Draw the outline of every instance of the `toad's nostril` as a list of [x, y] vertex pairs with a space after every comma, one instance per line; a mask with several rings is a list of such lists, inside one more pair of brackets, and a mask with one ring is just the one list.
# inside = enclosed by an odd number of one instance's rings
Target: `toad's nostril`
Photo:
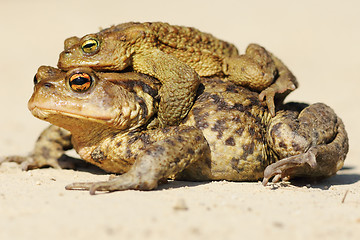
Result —
[[48, 89], [52, 87], [52, 84], [50, 83], [44, 83], [44, 85], [43, 86]]

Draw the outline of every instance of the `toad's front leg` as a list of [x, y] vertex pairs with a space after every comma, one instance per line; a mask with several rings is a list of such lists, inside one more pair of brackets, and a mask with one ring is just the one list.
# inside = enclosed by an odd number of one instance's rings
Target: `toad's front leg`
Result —
[[64, 154], [66, 150], [72, 149], [71, 138], [71, 133], [65, 129], [52, 125], [51, 125], [43, 131], [36, 142], [33, 151], [27, 156], [7, 156], [0, 160], [0, 164], [4, 162], [16, 162], [21, 165], [22, 169], [25, 170], [34, 169], [43, 167], [48, 166], [56, 168], [65, 168], [69, 167], [72, 163], [66, 164], [68, 163], [60, 164], [58, 160]]
[[158, 113], [159, 122], [161, 127], [178, 125], [182, 119], [186, 116], [192, 105], [195, 98], [197, 89], [200, 83], [200, 78], [196, 72], [192, 68], [171, 55], [165, 53], [157, 49], [148, 50], [135, 54], [133, 58], [133, 67], [136, 71], [153, 76], [159, 80], [162, 84], [159, 94], [161, 98], [160, 101]]
[[[202, 133], [199, 129], [192, 127], [182, 126], [180, 127], [170, 127], [165, 130], [174, 130], [175, 134], [165, 138], [150, 145], [141, 151], [138, 155], [134, 164], [129, 171], [119, 176], [108, 181], [88, 183], [74, 183], [66, 186], [66, 189], [73, 190], [80, 189], [89, 190], [92, 195], [97, 191], [116, 191], [132, 189], [141, 190], [150, 190], [156, 188], [160, 180], [165, 179], [182, 171], [192, 163], [196, 161], [200, 161], [210, 157], [210, 149], [207, 142]], [[161, 129], [150, 130], [148, 131], [157, 134], [161, 133]]]

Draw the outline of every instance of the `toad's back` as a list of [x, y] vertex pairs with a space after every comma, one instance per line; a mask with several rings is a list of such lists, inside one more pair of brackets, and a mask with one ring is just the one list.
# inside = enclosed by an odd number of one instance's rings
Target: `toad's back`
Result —
[[[210, 76], [222, 72], [222, 58], [237, 56], [238, 52], [237, 48], [232, 44], [219, 39], [210, 34], [202, 32], [192, 27], [176, 26], [161, 22], [157, 22], [135, 23], [131, 22], [117, 25], [103, 30], [99, 33], [106, 34], [120, 32], [134, 32], [144, 31], [146, 38], [144, 41], [158, 48], [164, 52], [175, 56], [181, 61], [186, 63], [197, 71], [200, 76]], [[143, 40], [140, 44], [144, 44]], [[127, 34], [128, 36], [133, 34]]]

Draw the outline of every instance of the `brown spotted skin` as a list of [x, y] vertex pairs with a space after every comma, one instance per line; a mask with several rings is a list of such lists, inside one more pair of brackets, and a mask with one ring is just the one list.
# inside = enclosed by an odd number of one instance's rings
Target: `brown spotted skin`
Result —
[[[83, 159], [109, 172], [123, 174], [108, 181], [96, 183], [75, 183], [67, 186], [67, 189], [89, 189], [92, 194], [98, 191], [111, 191], [131, 189], [151, 190], [157, 187], [159, 181], [171, 177], [184, 180], [214, 180], [255, 181], [263, 178], [267, 180], [273, 176], [277, 179], [301, 176], [330, 176], [342, 167], [348, 148], [348, 138], [342, 122], [328, 106], [321, 104], [308, 105], [295, 103], [278, 106], [278, 113], [274, 118], [258, 99], [258, 94], [229, 82], [224, 82], [219, 78], [203, 78], [197, 93], [196, 100], [187, 117], [177, 126], [161, 128], [150, 128], [152, 121], [156, 120], [157, 99], [156, 94], [159, 86], [156, 80], [140, 74], [132, 73], [97, 73], [87, 68], [74, 69], [67, 73], [48, 67], [41, 67], [38, 71], [34, 93], [29, 102], [29, 108], [35, 116], [71, 131], [73, 147]], [[84, 93], [72, 92], [66, 82], [72, 73], [85, 72], [95, 80], [92, 88]], [[56, 99], [63, 99], [63, 106], [54, 105]], [[316, 165], [312, 163], [315, 157]]]
[[[164, 85], [160, 91], [159, 118], [160, 126], [177, 125], [186, 115], [190, 109], [195, 96], [196, 90], [200, 81], [199, 76], [226, 76], [228, 80], [256, 91], [262, 91], [261, 100], [265, 100], [272, 114], [274, 115], [274, 102], [281, 100], [298, 86], [296, 79], [283, 63], [264, 48], [256, 44], [250, 44], [244, 54], [240, 55], [234, 45], [218, 39], [211, 35], [190, 27], [176, 26], [160, 22], [153, 22], [139, 23], [129, 22], [110, 27], [94, 34], [88, 34], [81, 38], [73, 37], [66, 39], [64, 49], [59, 58], [58, 65], [59, 69], [68, 70], [75, 67], [90, 67], [97, 70], [105, 71], [120, 71], [131, 66], [135, 71], [149, 75], [158, 79]], [[82, 47], [89, 41], [96, 39], [99, 46], [89, 53], [84, 51]]]
[[250, 180], [257, 180], [262, 178], [264, 169], [272, 161], [268, 156], [269, 150], [264, 137], [266, 133], [263, 122], [270, 117], [268, 113], [258, 100], [257, 93], [252, 92], [244, 88], [238, 87], [233, 84], [211, 79], [203, 82], [202, 86], [199, 90], [199, 95], [192, 109], [183, 124], [191, 126], [195, 126], [202, 131], [209, 144], [211, 151], [211, 175], [204, 177], [191, 174], [192, 169], [187, 169], [181, 175], [194, 180], [205, 180], [209, 179], [218, 180], [224, 179], [237, 181]]

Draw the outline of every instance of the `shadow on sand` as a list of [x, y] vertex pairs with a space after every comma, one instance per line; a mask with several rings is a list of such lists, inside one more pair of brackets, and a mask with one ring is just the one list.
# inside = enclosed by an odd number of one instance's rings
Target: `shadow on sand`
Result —
[[[298, 178], [291, 180], [291, 185], [301, 187], [310, 185], [311, 188], [318, 188], [324, 190], [328, 190], [331, 186], [344, 185], [348, 185], [353, 184], [360, 181], [360, 174], [354, 172], [355, 167], [351, 166], [344, 166], [337, 174], [328, 178], [316, 178], [312, 179], [306, 178]], [[67, 155], [63, 155], [63, 157], [58, 161], [65, 161], [69, 164], [69, 160], [74, 167], [69, 167], [79, 171], [83, 171], [98, 175], [109, 174], [101, 169], [95, 166], [80, 159], [71, 157]], [[162, 183], [154, 190], [166, 190], [179, 188], [184, 187], [194, 187], [208, 183], [212, 181], [201, 181], [199, 182], [170, 180], [166, 183]]]

